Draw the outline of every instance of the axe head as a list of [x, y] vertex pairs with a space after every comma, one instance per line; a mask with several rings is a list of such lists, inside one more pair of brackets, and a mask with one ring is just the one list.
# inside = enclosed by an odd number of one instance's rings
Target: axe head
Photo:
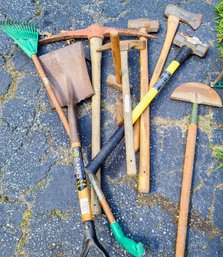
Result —
[[182, 33], [177, 33], [173, 41], [174, 44], [180, 47], [182, 47], [185, 45], [191, 48], [193, 52], [193, 54], [197, 55], [200, 57], [204, 57], [210, 45], [202, 43], [197, 37], [191, 37], [188, 35], [181, 32]]
[[201, 14], [193, 13], [187, 11], [180, 7], [176, 5], [170, 4], [168, 4], [165, 9], [164, 15], [167, 16], [167, 17], [171, 15], [171, 16], [175, 16], [181, 21], [185, 23], [191, 27], [195, 30], [197, 30], [199, 27], [202, 21], [202, 16]]
[[171, 99], [199, 104], [202, 104], [217, 107], [222, 107], [222, 103], [221, 99], [215, 90], [208, 86], [202, 83], [190, 82], [191, 83], [186, 83], [181, 85], [174, 90], [171, 96]]

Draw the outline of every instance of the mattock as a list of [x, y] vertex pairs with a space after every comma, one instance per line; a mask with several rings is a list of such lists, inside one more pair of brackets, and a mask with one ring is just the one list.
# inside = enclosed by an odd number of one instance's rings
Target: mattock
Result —
[[[148, 107], [142, 114], [140, 118], [135, 123], [134, 127], [139, 127], [139, 130], [135, 129], [134, 132], [136, 133], [135, 140], [135, 146], [137, 145], [136, 151], [139, 149], [139, 176], [138, 191], [142, 193], [148, 193], [150, 189], [150, 130], [149, 107]], [[145, 41], [146, 47], [140, 50], [140, 99], [142, 99], [150, 88], [149, 83], [148, 55], [147, 39], [144, 37], [140, 37], [140, 41], [141, 40]], [[145, 33], [148, 32], [158, 32], [159, 28], [159, 24], [158, 20], [140, 19], [134, 20], [128, 20], [128, 28], [138, 30]], [[136, 144], [137, 138], [140, 142]]]
[[[136, 49], [145, 49], [145, 41], [135, 40], [131, 40], [119, 41], [119, 36], [114, 30], [111, 34], [111, 43], [106, 44], [97, 50], [99, 51], [103, 51], [116, 48], [113, 52], [118, 56], [115, 59], [113, 54], [113, 60], [118, 63], [115, 66], [117, 71], [115, 76], [110, 75], [107, 81], [110, 84], [121, 84], [117, 82], [121, 82], [122, 86], [123, 105], [124, 121], [125, 135], [126, 157], [127, 175], [133, 176], [137, 174], [136, 162], [134, 144], [133, 124], [132, 119], [132, 111], [131, 100], [129, 79], [128, 64], [128, 51], [133, 48]], [[121, 55], [117, 54], [121, 52]], [[120, 61], [121, 58], [121, 63]]]
[[199, 27], [202, 21], [202, 16], [201, 14], [191, 13], [176, 5], [170, 4], [168, 4], [165, 9], [164, 15], [168, 17], [167, 22], [167, 30], [165, 40], [158, 60], [156, 66], [154, 70], [151, 78], [150, 85], [152, 86], [156, 83], [159, 78], [163, 68], [169, 52], [172, 42], [176, 32], [179, 25], [180, 21], [185, 23], [190, 26], [193, 30], [197, 30]]
[[[111, 32], [114, 28], [107, 27], [101, 26], [95, 24], [85, 29], [75, 30], [63, 32], [43, 39], [39, 41], [40, 45], [56, 42], [64, 40], [75, 39], [82, 38], [89, 39], [90, 45], [91, 58], [92, 68], [92, 83], [95, 93], [95, 94], [92, 98], [92, 158], [94, 158], [100, 150], [101, 145], [100, 126], [100, 115], [101, 83], [101, 52], [95, 51], [102, 46], [102, 42], [105, 37], [109, 37]], [[132, 30], [127, 29], [115, 28], [119, 33], [119, 35], [128, 36], [144, 36], [147, 38], [152, 38], [153, 36], [143, 33]], [[93, 215], [101, 214], [101, 207], [96, 195], [92, 189], [91, 194], [91, 203], [92, 211]], [[100, 169], [97, 174], [98, 181], [101, 181]]]
[[222, 103], [219, 96], [213, 89], [206, 85], [201, 83], [191, 82], [182, 85], [176, 88], [171, 95], [171, 99], [193, 103], [191, 115], [191, 120], [188, 129], [185, 154], [181, 194], [180, 201], [179, 216], [175, 255], [177, 257], [184, 257], [185, 253], [185, 249], [187, 232], [188, 216], [190, 201], [191, 183], [192, 185], [193, 170], [195, 154], [198, 119], [198, 105], [201, 104], [205, 105], [218, 107], [222, 107]]

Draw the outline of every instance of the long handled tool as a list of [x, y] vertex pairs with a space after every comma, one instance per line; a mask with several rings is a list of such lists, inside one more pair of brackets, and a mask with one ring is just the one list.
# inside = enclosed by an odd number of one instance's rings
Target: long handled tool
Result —
[[38, 32], [33, 25], [32, 25], [28, 23], [9, 21], [3, 21], [1, 22], [0, 23], [0, 28], [13, 39], [20, 48], [32, 59], [41, 78], [50, 99], [55, 107], [56, 110], [61, 120], [68, 135], [70, 136], [70, 130], [68, 122], [66, 117], [59, 103], [57, 98], [54, 93], [52, 89], [52, 86], [49, 81], [42, 67], [36, 54], [37, 54], [38, 40]]
[[[140, 118], [136, 121], [139, 123], [139, 136], [134, 138], [139, 138], [139, 153], [139, 174], [138, 191], [142, 193], [148, 193], [150, 189], [150, 118], [149, 120], [150, 113], [148, 107], [142, 114]], [[145, 95], [149, 89], [149, 81], [148, 58], [148, 53], [147, 40], [144, 36], [139, 39], [145, 41], [146, 45], [145, 49], [140, 50], [140, 99], [142, 99]], [[128, 29], [137, 29], [141, 32], [157, 32], [159, 28], [159, 24], [158, 20], [152, 21], [148, 19], [138, 19], [134, 20], [128, 20]]]
[[88, 193], [87, 182], [81, 152], [81, 144], [79, 138], [77, 120], [75, 109], [76, 104], [90, 97], [94, 94], [88, 74], [84, 57], [84, 51], [81, 42], [79, 42], [44, 55], [40, 56], [40, 61], [50, 80], [53, 85], [53, 88], [61, 106], [68, 106], [68, 118], [70, 127], [71, 135], [70, 139], [71, 143], [71, 150], [73, 157], [77, 188], [84, 231], [84, 235], [83, 250], [81, 255], [82, 257], [87, 256], [90, 246], [94, 246], [105, 256], [109, 256], [108, 254], [98, 241], [95, 230], [90, 204], [89, 191]]
[[[111, 43], [108, 48], [103, 47], [100, 49], [104, 50], [115, 49], [114, 53], [119, 54], [117, 53], [121, 51], [120, 58], [116, 58], [117, 62], [115, 64], [116, 70], [118, 70], [117, 67], [121, 67], [121, 71], [116, 72], [116, 76], [109, 76], [107, 80], [107, 84], [120, 84], [119, 81], [121, 82], [122, 89], [123, 103], [124, 125], [125, 131], [126, 160], [127, 173], [129, 176], [133, 176], [137, 174], [135, 154], [133, 132], [132, 117], [131, 113], [132, 113], [131, 99], [130, 90], [129, 76], [128, 67], [128, 52], [131, 48], [138, 49], [145, 49], [145, 41], [135, 40], [131, 40], [119, 41], [118, 33], [115, 35], [111, 35]], [[121, 74], [121, 78], [117, 77], [117, 74]]]
[[[76, 30], [63, 32], [56, 35], [51, 36], [40, 41], [40, 44], [45, 44], [53, 42], [62, 41], [60, 40], [83, 38], [88, 39], [90, 44], [91, 59], [92, 67], [92, 82], [95, 93], [92, 99], [92, 159], [99, 151], [101, 146], [100, 133], [100, 109], [101, 87], [101, 53], [96, 51], [96, 50], [102, 46], [102, 42], [105, 37], [109, 37], [111, 32], [114, 28], [106, 27], [102, 26], [96, 25], [92, 25], [85, 29]], [[97, 198], [93, 190], [91, 192], [91, 203], [93, 215], [97, 215], [101, 213], [101, 208]], [[119, 35], [130, 36], [146, 36], [147, 38], [154, 37], [144, 33], [137, 32], [133, 30], [123, 29], [119, 28], [115, 28], [115, 29], [119, 31]], [[100, 181], [100, 169], [97, 175], [98, 180]]]
[[[184, 34], [177, 34], [174, 40], [174, 44], [175, 44], [181, 47], [181, 49], [175, 58], [161, 75], [160, 79], [155, 84], [147, 93], [139, 103], [134, 109], [132, 113], [132, 117], [133, 123], [137, 120], [146, 108], [166, 84], [171, 77], [184, 61], [192, 54], [196, 55], [200, 57], [204, 57], [208, 49], [208, 45], [201, 42], [198, 38], [194, 37], [190, 37]], [[87, 171], [95, 174], [104, 161], [115, 148], [121, 140], [124, 135], [124, 126], [122, 126], [116, 130], [116, 131], [102, 148], [95, 158], [90, 162], [86, 168]], [[101, 48], [107, 49], [111, 45], [105, 45]]]
[[184, 84], [176, 88], [171, 95], [171, 99], [193, 103], [191, 115], [191, 119], [188, 130], [185, 155], [183, 172], [183, 176], [181, 194], [179, 214], [178, 228], [176, 246], [176, 257], [184, 257], [187, 231], [188, 217], [190, 198], [191, 187], [193, 172], [194, 161], [196, 144], [196, 140], [198, 120], [198, 105], [201, 104], [218, 107], [222, 107], [222, 103], [220, 98], [218, 94], [211, 88], [201, 83], [192, 82]]
[[[82, 219], [84, 226], [85, 237], [82, 256], [86, 256], [91, 245], [94, 244], [106, 257], [108, 255], [99, 243], [96, 237], [90, 204], [85, 171], [83, 166], [83, 162], [81, 156], [81, 147], [77, 129], [77, 120], [75, 117], [74, 105], [92, 95], [93, 91], [89, 79], [87, 72], [86, 65], [84, 61], [84, 54], [82, 45], [80, 42], [47, 54], [40, 57], [44, 68], [48, 74], [49, 80], [53, 82], [55, 92], [62, 106], [68, 106], [69, 123], [71, 128], [71, 147], [74, 158], [74, 164], [77, 183], [78, 194], [81, 208]], [[131, 239], [125, 237], [118, 223], [115, 219], [111, 211], [103, 193], [100, 188], [98, 180], [90, 174], [89, 176], [91, 184], [93, 185], [105, 213], [111, 225], [111, 228], [117, 240], [128, 252], [137, 257], [142, 257], [144, 250], [142, 243], [137, 243]]]
[[167, 22], [167, 30], [165, 40], [158, 60], [150, 81], [151, 86], [153, 86], [157, 81], [161, 73], [168, 55], [174, 37], [180, 22], [180, 21], [185, 23], [191, 27], [195, 30], [199, 28], [200, 25], [202, 20], [202, 16], [201, 14], [191, 13], [176, 5], [170, 4], [168, 4], [165, 9], [164, 15], [168, 17]]

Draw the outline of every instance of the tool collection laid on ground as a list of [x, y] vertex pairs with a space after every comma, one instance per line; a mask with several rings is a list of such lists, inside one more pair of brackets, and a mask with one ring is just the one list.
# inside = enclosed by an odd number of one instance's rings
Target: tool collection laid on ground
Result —
[[[126, 251], [136, 257], [142, 257], [145, 253], [144, 246], [125, 236], [121, 228], [115, 218], [101, 189], [100, 167], [125, 135], [126, 159], [126, 166], [127, 174], [131, 176], [138, 176], [138, 192], [143, 193], [150, 193], [150, 136], [149, 105], [185, 60], [189, 58], [192, 54], [201, 57], [205, 57], [209, 46], [203, 43], [196, 37], [192, 37], [183, 33], [175, 33], [181, 20], [196, 30], [201, 25], [202, 15], [190, 13], [175, 5], [169, 4], [165, 10], [165, 14], [168, 18], [166, 37], [154, 71], [149, 82], [148, 59], [148, 38], [155, 39], [149, 32], [158, 32], [159, 26], [158, 20], [141, 19], [129, 20], [127, 29], [111, 28], [93, 25], [85, 29], [62, 32], [57, 35], [47, 37], [40, 40], [38, 32], [32, 24], [20, 22], [6, 21], [0, 22], [1, 29], [12, 38], [33, 61], [37, 69], [48, 94], [52, 107], [56, 110], [70, 139], [76, 181], [84, 232], [84, 241], [81, 257], [87, 256], [90, 248], [93, 244], [103, 256], [109, 256], [106, 250], [102, 247], [97, 238], [92, 216], [101, 214], [101, 207], [106, 215], [115, 238]], [[188, 129], [183, 175], [176, 248], [176, 257], [185, 256], [186, 231], [187, 230], [191, 185], [195, 152], [198, 117], [198, 104], [203, 104], [218, 107], [222, 106], [221, 100], [217, 93], [210, 87], [200, 83], [192, 82], [183, 85], [174, 90], [171, 99], [185, 101], [193, 103], [191, 122]], [[111, 49], [115, 75], [108, 75], [107, 84], [122, 92], [123, 109], [121, 115], [119, 109], [119, 127], [105, 144], [101, 147], [100, 103], [101, 95], [101, 60], [103, 51]], [[85, 168], [82, 158], [81, 145], [78, 132], [76, 109], [76, 104], [92, 96], [92, 159]], [[140, 52], [140, 102], [132, 109], [131, 88], [129, 78], [128, 51], [137, 48]], [[41, 56], [37, 58], [37, 51], [38, 43], [42, 45], [69, 39], [80, 39], [83, 38], [89, 39], [92, 70], [92, 87], [85, 61], [84, 49], [81, 42], [77, 42]], [[179, 52], [162, 73], [172, 43], [180, 48]], [[139, 149], [139, 175], [137, 171], [137, 163], [135, 153]], [[120, 40], [120, 36], [133, 36], [139, 39]], [[87, 183], [87, 176], [93, 189], [89, 195]], [[110, 37], [110, 43], [102, 44], [104, 37]], [[68, 113], [67, 118], [63, 110], [64, 105], [68, 107]]]

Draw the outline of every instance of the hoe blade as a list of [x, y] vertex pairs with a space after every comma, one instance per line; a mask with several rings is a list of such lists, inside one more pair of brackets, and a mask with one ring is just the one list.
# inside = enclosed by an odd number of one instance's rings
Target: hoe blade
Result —
[[201, 104], [218, 107], [222, 107], [222, 102], [219, 96], [215, 91], [215, 90], [204, 84], [200, 83], [190, 82], [192, 83], [186, 83], [176, 88], [173, 92], [171, 96], [171, 99], [182, 101], [184, 101], [194, 103]]

